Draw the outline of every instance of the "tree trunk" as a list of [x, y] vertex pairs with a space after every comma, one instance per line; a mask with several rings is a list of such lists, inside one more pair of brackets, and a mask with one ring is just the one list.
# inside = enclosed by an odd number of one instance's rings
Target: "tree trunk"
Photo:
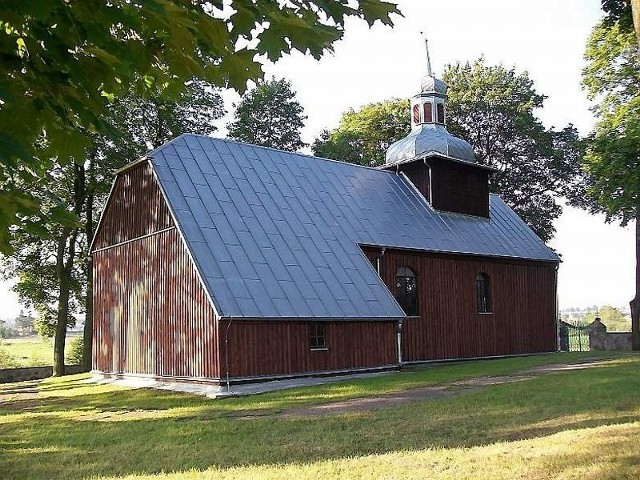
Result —
[[56, 320], [56, 326], [54, 342], [53, 376], [61, 376], [65, 374], [64, 354], [66, 339], [67, 320], [68, 316], [69, 286], [70, 282], [66, 277], [64, 257], [65, 255], [67, 241], [70, 235], [70, 228], [64, 228], [58, 240], [56, 259], [56, 272], [59, 290]]
[[[69, 301], [71, 293], [71, 287], [76, 255], [76, 243], [79, 232], [78, 228], [63, 227], [61, 236], [58, 241], [56, 260], [56, 270], [58, 285], [58, 296], [57, 319], [54, 346], [54, 353], [53, 376], [61, 376], [65, 374], [64, 354], [66, 339], [67, 321], [69, 317]], [[79, 219], [84, 205], [86, 187], [84, 166], [73, 164], [74, 178], [73, 193], [74, 205], [74, 212]]]
[[637, 41], [639, 48], [638, 53], [640, 57], [640, 0], [631, 0], [632, 15], [634, 27], [635, 32]]
[[632, 349], [635, 351], [640, 351], [640, 205], [638, 205], [636, 210], [635, 229], [636, 237], [636, 273], [635, 298], [630, 302], [632, 323]]
[[[83, 351], [82, 362], [83, 370], [88, 371], [92, 369], [92, 352], [93, 330], [93, 265], [91, 253], [88, 252], [86, 280], [87, 282], [86, 288], [85, 307], [85, 322], [83, 334]], [[87, 196], [86, 211], [86, 220], [85, 231], [87, 246], [89, 248], [93, 239], [94, 234], [93, 217], [93, 205], [94, 195], [92, 193]], [[90, 177], [89, 182], [92, 181]]]

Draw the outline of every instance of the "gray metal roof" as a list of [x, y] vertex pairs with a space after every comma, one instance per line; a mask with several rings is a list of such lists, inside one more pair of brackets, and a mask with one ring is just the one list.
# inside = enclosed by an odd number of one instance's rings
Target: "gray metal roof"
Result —
[[430, 74], [428, 74], [421, 80], [421, 93], [437, 93], [442, 96], [446, 95], [448, 87], [446, 83], [442, 80], [437, 78]]
[[469, 143], [462, 139], [454, 136], [449, 133], [443, 125], [429, 123], [416, 126], [407, 136], [391, 145], [387, 151], [386, 156], [386, 165], [390, 165], [400, 163], [421, 156], [432, 154], [437, 154], [446, 156], [455, 159], [471, 163], [475, 163], [475, 157], [473, 149]]
[[491, 220], [434, 211], [404, 177], [395, 173], [230, 141], [195, 135], [182, 135], [148, 155], [173, 213], [219, 314], [224, 317], [264, 318], [271, 317], [339, 319], [352, 318], [403, 318], [404, 314], [361, 250], [359, 244], [448, 252], [554, 261], [559, 259], [498, 196], [491, 196]]

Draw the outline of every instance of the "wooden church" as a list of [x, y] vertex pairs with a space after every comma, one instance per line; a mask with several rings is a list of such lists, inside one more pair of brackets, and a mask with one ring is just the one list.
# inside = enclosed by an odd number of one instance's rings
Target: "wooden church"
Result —
[[94, 273], [94, 321], [93, 370], [108, 375], [140, 375], [167, 379], [219, 383], [325, 373], [395, 368], [413, 362], [526, 354], [556, 351], [556, 289], [558, 258], [498, 196], [489, 193], [488, 182], [493, 169], [477, 164], [471, 145], [446, 131], [446, 84], [433, 76], [429, 65], [420, 93], [411, 99], [411, 134], [389, 147], [384, 167], [377, 169], [204, 136], [183, 135], [119, 170], [92, 246]]

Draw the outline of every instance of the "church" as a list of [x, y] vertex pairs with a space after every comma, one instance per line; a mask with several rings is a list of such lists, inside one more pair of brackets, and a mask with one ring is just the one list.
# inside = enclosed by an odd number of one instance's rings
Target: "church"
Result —
[[529, 354], [556, 351], [556, 288], [559, 259], [499, 196], [489, 193], [489, 179], [494, 169], [476, 163], [472, 146], [446, 131], [446, 84], [432, 74], [429, 63], [419, 93], [410, 100], [411, 133], [388, 148], [385, 166], [373, 168], [205, 136], [184, 134], [119, 170], [93, 242], [94, 314], [93, 370], [106, 375], [137, 375], [173, 381], [194, 381], [216, 384], [310, 375], [389, 369], [420, 362]]

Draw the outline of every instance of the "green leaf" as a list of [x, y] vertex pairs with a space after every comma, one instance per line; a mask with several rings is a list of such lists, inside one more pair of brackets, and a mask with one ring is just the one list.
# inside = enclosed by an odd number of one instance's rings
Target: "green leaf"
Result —
[[370, 26], [373, 26], [378, 19], [383, 25], [394, 25], [389, 15], [394, 14], [402, 15], [396, 4], [377, 0], [359, 0], [359, 8], [362, 12], [365, 19]]

